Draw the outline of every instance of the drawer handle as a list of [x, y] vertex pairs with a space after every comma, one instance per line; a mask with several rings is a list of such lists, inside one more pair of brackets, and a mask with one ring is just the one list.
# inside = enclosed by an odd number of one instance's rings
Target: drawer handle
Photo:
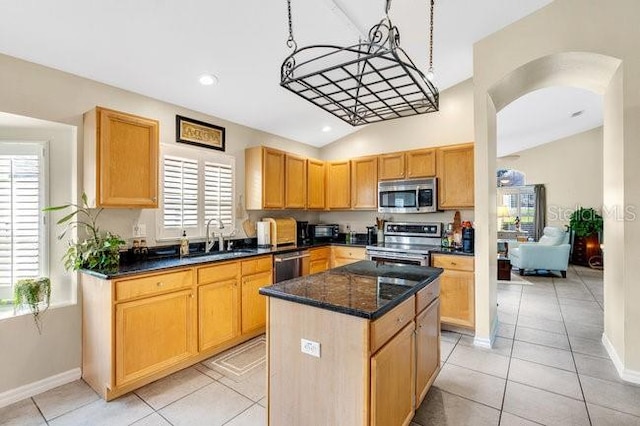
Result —
[[163, 282], [157, 282], [157, 287], [161, 287], [165, 284]]
[[405, 317], [401, 316], [397, 318], [397, 323], [401, 323], [404, 322], [404, 318]]
[[455, 266], [458, 264], [455, 262], [451, 262], [451, 265]]

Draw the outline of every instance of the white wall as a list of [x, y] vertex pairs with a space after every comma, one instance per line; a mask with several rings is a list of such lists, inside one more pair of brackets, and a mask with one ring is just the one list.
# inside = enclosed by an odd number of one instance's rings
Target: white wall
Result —
[[519, 155], [519, 159], [509, 159], [505, 160], [498, 158], [497, 163], [498, 168], [516, 169], [526, 174], [526, 184], [544, 184], [546, 189], [547, 213], [547, 225], [562, 227], [569, 224], [569, 216], [578, 206], [585, 207], [592, 207], [599, 211], [602, 207], [603, 193], [602, 162], [602, 126], [592, 130], [544, 144], [534, 148], [514, 153]]

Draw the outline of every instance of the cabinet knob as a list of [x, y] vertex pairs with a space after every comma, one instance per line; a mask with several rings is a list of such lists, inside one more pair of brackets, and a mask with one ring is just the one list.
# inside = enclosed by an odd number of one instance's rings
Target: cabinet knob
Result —
[[165, 284], [163, 282], [157, 282], [157, 287], [161, 287]]
[[451, 262], [451, 265], [455, 266], [458, 264], [455, 262]]
[[157, 197], [155, 196], [153, 196], [152, 199], [153, 202], [156, 202], [157, 201]]
[[400, 323], [404, 322], [404, 317], [401, 316], [397, 318], [397, 322]]

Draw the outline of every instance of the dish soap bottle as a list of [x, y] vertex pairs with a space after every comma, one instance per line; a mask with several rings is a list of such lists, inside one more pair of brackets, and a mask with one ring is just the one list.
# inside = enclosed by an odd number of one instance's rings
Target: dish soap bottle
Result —
[[183, 230], [183, 232], [182, 236], [180, 240], [180, 255], [181, 257], [190, 255], [189, 254], [189, 242], [186, 234], [186, 230]]

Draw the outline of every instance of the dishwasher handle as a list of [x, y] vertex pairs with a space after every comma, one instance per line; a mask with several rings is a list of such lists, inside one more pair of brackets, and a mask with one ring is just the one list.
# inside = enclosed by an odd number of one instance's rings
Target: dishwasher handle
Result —
[[307, 253], [303, 254], [297, 255], [296, 256], [284, 257], [275, 256], [274, 259], [275, 262], [284, 262], [292, 260], [300, 259], [305, 258], [311, 256]]

